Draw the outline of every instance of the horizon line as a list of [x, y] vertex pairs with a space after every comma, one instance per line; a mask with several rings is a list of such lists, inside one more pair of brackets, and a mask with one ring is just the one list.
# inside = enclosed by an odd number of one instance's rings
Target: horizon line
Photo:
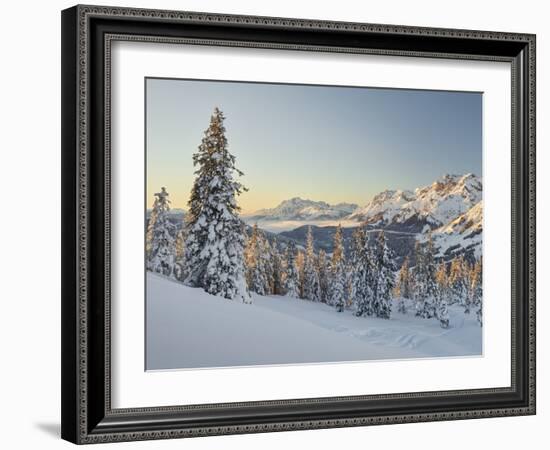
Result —
[[[454, 176], [463, 177], [468, 175], [472, 175], [478, 178], [482, 179], [482, 176], [472, 172], [468, 172], [462, 174], [458, 173], [454, 174], [446, 173], [438, 177], [430, 183], [412, 188], [388, 188], [381, 190], [375, 194], [368, 200], [363, 203], [359, 203], [351, 201], [345, 200], [332, 203], [328, 202], [325, 200], [315, 200], [311, 198], [307, 198], [307, 196], [295, 195], [279, 202], [273, 206], [267, 206], [257, 209], [249, 211], [242, 210], [238, 212], [241, 215], [251, 215], [260, 211], [269, 209], [273, 209], [279, 206], [286, 201], [296, 200], [308, 201], [318, 203], [324, 202], [330, 206], [336, 206], [344, 204], [353, 205], [359, 208], [366, 206], [369, 203], [379, 194], [390, 191], [394, 192], [401, 191], [409, 191], [414, 193], [418, 189], [430, 186], [437, 181], [447, 176]], [[184, 207], [180, 206], [173, 206], [170, 210], [179, 209], [184, 211], [188, 210]], [[146, 206], [146, 211], [152, 209], [152, 208], [148, 203]], [[171, 191], [165, 186], [167, 189], [169, 195]], [[237, 205], [239, 202], [237, 197], [237, 199]]]

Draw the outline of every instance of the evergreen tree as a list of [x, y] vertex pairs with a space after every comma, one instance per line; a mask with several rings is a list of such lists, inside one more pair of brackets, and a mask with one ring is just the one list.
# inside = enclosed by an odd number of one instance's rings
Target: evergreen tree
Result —
[[320, 290], [319, 277], [316, 265], [316, 256], [314, 252], [313, 234], [312, 233], [311, 226], [308, 226], [306, 241], [306, 249], [304, 263], [303, 298], [314, 301], [320, 301]]
[[448, 291], [449, 293], [448, 282], [447, 269], [444, 262], [441, 262], [438, 267], [435, 275], [436, 283], [436, 316], [439, 321], [442, 328], [449, 328], [448, 298]]
[[244, 224], [238, 216], [239, 209], [235, 198], [245, 190], [241, 183], [235, 180], [235, 175], [243, 175], [235, 166], [236, 157], [229, 152], [223, 123], [225, 115], [216, 107], [197, 152], [193, 156], [193, 162], [197, 169], [189, 203], [189, 212], [186, 217], [185, 230], [185, 264], [186, 284], [196, 287], [201, 287], [208, 293], [249, 303], [251, 299], [246, 287], [244, 259], [245, 231]]
[[416, 252], [416, 265], [413, 271], [414, 275], [416, 316], [427, 318], [435, 317], [436, 313], [436, 294], [437, 288], [435, 278], [436, 267], [434, 259], [434, 251], [432, 237], [430, 232], [427, 243], [423, 247], [418, 241], [415, 248]]
[[398, 312], [405, 314], [406, 312], [406, 306], [405, 299], [411, 299], [411, 282], [410, 277], [409, 261], [408, 257], [405, 257], [397, 278], [396, 286], [394, 292], [395, 295], [398, 299]]
[[378, 317], [387, 319], [391, 318], [392, 294], [395, 283], [394, 276], [395, 267], [393, 261], [393, 256], [391, 251], [387, 245], [387, 240], [383, 231], [379, 233], [374, 251], [374, 269], [373, 306], [374, 314]]
[[185, 277], [183, 270], [184, 270], [184, 253], [185, 237], [184, 233], [181, 228], [176, 234], [175, 247], [175, 256], [174, 275], [177, 280], [183, 281]]
[[421, 317], [424, 311], [425, 291], [425, 274], [424, 253], [423, 248], [420, 242], [416, 240], [415, 247], [415, 259], [416, 263], [412, 270], [413, 286], [413, 296], [415, 303], [415, 316]]
[[320, 301], [327, 304], [328, 298], [330, 267], [325, 251], [321, 249], [318, 255], [316, 264], [319, 281], [320, 293]]
[[244, 253], [245, 264], [246, 268], [246, 278], [248, 289], [260, 295], [267, 295], [269, 292], [269, 286], [268, 271], [266, 265], [266, 259], [264, 249], [263, 236], [256, 223], [253, 227], [250, 237], [248, 238]]
[[353, 231], [348, 263], [348, 272], [350, 272], [349, 289], [349, 296], [352, 304], [355, 308], [357, 312], [359, 305], [363, 297], [361, 294], [362, 283], [364, 278], [360, 276], [363, 269], [360, 265], [362, 261], [362, 251], [364, 253], [366, 237], [364, 231], [360, 226]]
[[473, 300], [472, 295], [472, 286], [473, 282], [472, 278], [474, 275], [474, 266], [469, 264], [463, 257], [463, 265], [464, 283], [465, 285], [464, 290], [465, 292], [462, 300], [462, 304], [464, 307], [464, 314], [470, 314]]
[[351, 284], [350, 295], [352, 302], [355, 307], [357, 316], [361, 316], [370, 312], [372, 308], [372, 299], [371, 278], [372, 264], [370, 256], [370, 250], [366, 233], [363, 227], [359, 227], [354, 231], [353, 235], [350, 260]]
[[424, 259], [426, 280], [426, 297], [424, 305], [424, 312], [423, 317], [428, 318], [432, 318], [436, 316], [436, 301], [437, 289], [435, 273], [436, 275], [436, 264], [434, 258], [434, 250], [432, 236], [430, 231], [424, 255]]
[[476, 309], [476, 317], [478, 322], [481, 327], [483, 320], [483, 307], [482, 284], [482, 259], [480, 258], [474, 265], [472, 269], [472, 273], [470, 279], [470, 289], [471, 303]]
[[339, 224], [335, 232], [333, 243], [332, 263], [333, 265], [338, 262], [345, 260], [343, 241], [343, 234], [341, 224]]
[[335, 307], [338, 312], [342, 312], [345, 308], [346, 294], [346, 285], [345, 262], [342, 231], [341, 225], [338, 225], [334, 238], [332, 261], [331, 285], [330, 290], [330, 303]]
[[299, 298], [298, 271], [296, 263], [296, 248], [294, 242], [291, 241], [288, 245], [285, 252], [285, 275], [283, 281], [283, 289], [286, 296], [288, 297]]
[[333, 306], [335, 306], [337, 312], [343, 312], [345, 307], [346, 293], [346, 282], [345, 266], [343, 261], [340, 261], [333, 266], [332, 271], [331, 302]]
[[467, 264], [462, 255], [452, 259], [450, 266], [449, 281], [449, 288], [450, 292], [449, 294], [451, 303], [458, 303], [467, 310], [468, 284]]
[[265, 289], [265, 295], [269, 295], [274, 293], [275, 277], [275, 270], [273, 254], [273, 249], [271, 244], [263, 232], [262, 231], [260, 242], [260, 255], [262, 262], [262, 266], [264, 270], [267, 283]]
[[374, 309], [375, 305], [375, 298], [377, 289], [378, 277], [377, 259], [378, 241], [378, 235], [371, 234], [367, 241], [366, 256], [369, 269], [367, 276], [367, 284], [369, 288], [370, 298], [367, 303], [366, 315], [370, 316], [377, 314]]
[[175, 226], [168, 220], [168, 213], [170, 210], [170, 205], [169, 194], [163, 186], [160, 192], [154, 194], [155, 198], [152, 211], [149, 218], [146, 236], [146, 265], [148, 270], [162, 274], [166, 276], [171, 276], [174, 268], [175, 258], [175, 241], [174, 237], [175, 231]]
[[304, 271], [305, 265], [305, 255], [303, 250], [297, 250], [296, 257], [296, 265], [298, 277], [298, 288], [299, 298], [304, 298], [303, 291], [304, 293], [304, 281], [305, 275]]
[[208, 238], [209, 226], [206, 221], [204, 206], [207, 202], [211, 184], [214, 177], [215, 166], [213, 146], [213, 134], [218, 135], [220, 126], [219, 121], [214, 122], [214, 115], [211, 119], [211, 126], [205, 133], [198, 151], [193, 156], [193, 164], [198, 169], [194, 172], [196, 176], [191, 190], [191, 194], [188, 203], [188, 213], [185, 217], [183, 230], [185, 235], [183, 266], [184, 282], [189, 285], [199, 287], [203, 285], [208, 260], [203, 252], [206, 246]]
[[275, 295], [283, 295], [284, 291], [283, 286], [283, 272], [284, 272], [282, 256], [275, 241], [271, 247], [271, 257], [273, 273], [273, 280], [272, 293]]
[[345, 287], [346, 285], [345, 294], [345, 308], [350, 308], [354, 303], [352, 298], [353, 292], [353, 268], [349, 257], [346, 262], [345, 271]]

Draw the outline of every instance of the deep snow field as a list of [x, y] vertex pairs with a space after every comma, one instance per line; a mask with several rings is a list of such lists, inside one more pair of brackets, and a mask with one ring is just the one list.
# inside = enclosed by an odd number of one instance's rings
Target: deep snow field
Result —
[[411, 306], [407, 314], [400, 314], [395, 307], [390, 320], [368, 317], [355, 317], [352, 310], [339, 313], [326, 304], [278, 296], [261, 296], [253, 294], [253, 304], [247, 305], [207, 294], [202, 289], [190, 288], [179, 283], [148, 272], [147, 277], [146, 323], [146, 369], [151, 370], [283, 364], [293, 364], [415, 358], [482, 356], [482, 328], [476, 323], [475, 314], [465, 315], [459, 306], [449, 307], [450, 327], [443, 330], [435, 319], [423, 319], [415, 317]]

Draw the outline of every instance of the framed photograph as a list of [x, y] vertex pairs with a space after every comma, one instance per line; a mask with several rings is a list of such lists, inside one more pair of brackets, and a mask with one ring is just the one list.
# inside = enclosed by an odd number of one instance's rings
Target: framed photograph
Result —
[[90, 6], [78, 6], [62, 11], [62, 437], [76, 444], [535, 414], [535, 35], [523, 34]]

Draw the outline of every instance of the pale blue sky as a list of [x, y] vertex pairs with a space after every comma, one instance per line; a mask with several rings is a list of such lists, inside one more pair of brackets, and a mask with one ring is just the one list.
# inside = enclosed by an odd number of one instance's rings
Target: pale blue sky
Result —
[[364, 205], [377, 193], [385, 189], [413, 189], [430, 183], [445, 173], [460, 174], [470, 172], [481, 175], [482, 149], [482, 93], [271, 84], [160, 79], [147, 79], [147, 204], [152, 205], [152, 194], [165, 185], [170, 195], [173, 207], [185, 208], [193, 180], [192, 154], [197, 150], [213, 109], [217, 106], [224, 112], [229, 149], [237, 158], [237, 166], [246, 174], [240, 179], [251, 190], [238, 198], [244, 213], [271, 207], [290, 197], [300, 197], [332, 203], [351, 202]]

